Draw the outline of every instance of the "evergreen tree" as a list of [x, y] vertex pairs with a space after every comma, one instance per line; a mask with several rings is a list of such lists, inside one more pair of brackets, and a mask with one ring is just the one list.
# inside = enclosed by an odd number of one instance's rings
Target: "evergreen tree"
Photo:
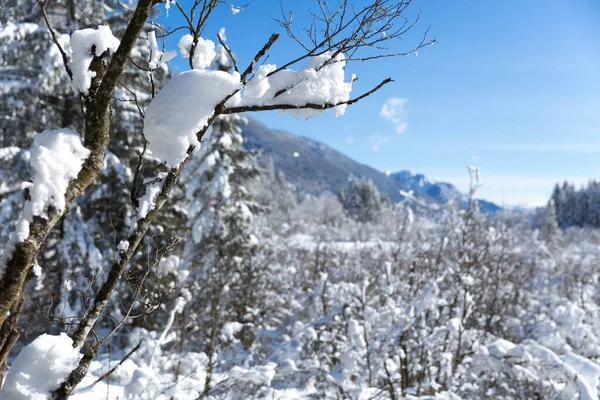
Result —
[[348, 215], [357, 221], [364, 222], [376, 221], [379, 217], [382, 209], [383, 201], [379, 192], [374, 184], [371, 180], [367, 181], [350, 175], [347, 186], [339, 193], [339, 199]]
[[[240, 125], [244, 121], [241, 117], [233, 115], [221, 117], [214, 123], [212, 131], [202, 145], [191, 166], [182, 178], [186, 189], [185, 195], [189, 203], [188, 212], [188, 223], [190, 235], [183, 248], [183, 268], [189, 276], [183, 286], [189, 291], [189, 302], [186, 308], [187, 321], [185, 330], [200, 331], [192, 346], [206, 353], [210, 359], [205, 390], [209, 391], [214, 358], [221, 348], [235, 339], [248, 349], [255, 339], [259, 316], [255, 312], [256, 298], [262, 275], [253, 257], [258, 248], [257, 238], [252, 234], [251, 224], [258, 209], [245, 185], [258, 174], [255, 154], [243, 149]], [[223, 330], [230, 333], [222, 335]]]
[[547, 205], [541, 213], [540, 217], [539, 224], [540, 237], [546, 241], [549, 241], [559, 233], [560, 229], [558, 223], [556, 213], [556, 209], [554, 205], [552, 200], [550, 200]]

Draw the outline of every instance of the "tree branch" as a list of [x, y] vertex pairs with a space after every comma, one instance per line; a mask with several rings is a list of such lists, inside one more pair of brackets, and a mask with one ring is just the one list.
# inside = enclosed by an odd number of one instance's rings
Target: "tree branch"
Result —
[[247, 76], [253, 71], [256, 64], [266, 53], [272, 46], [279, 37], [279, 34], [272, 34], [269, 39], [266, 43], [257, 53], [252, 61], [248, 66], [244, 72], [241, 77], [241, 82], [245, 84], [247, 81]]
[[45, 3], [40, 0], [36, 0], [41, 9], [42, 13], [45, 23], [51, 34], [52, 40], [59, 50], [61, 55], [64, 66], [69, 77], [72, 82], [73, 76], [66, 53], [60, 44], [57, 37], [55, 32], [50, 23], [46, 10]]
[[386, 78], [382, 82], [372, 89], [355, 98], [345, 101], [337, 103], [328, 103], [322, 104], [312, 103], [308, 103], [300, 105], [284, 104], [260, 105], [255, 105], [231, 107], [227, 107], [224, 113], [229, 114], [248, 112], [250, 112], [280, 110], [303, 109], [327, 110], [342, 105], [351, 105], [363, 99], [377, 91], [387, 84], [394, 81], [390, 78]]

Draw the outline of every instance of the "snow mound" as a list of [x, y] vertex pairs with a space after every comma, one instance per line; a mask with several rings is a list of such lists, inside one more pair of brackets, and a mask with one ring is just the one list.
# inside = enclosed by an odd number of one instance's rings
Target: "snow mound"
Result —
[[90, 87], [91, 83], [91, 79], [95, 76], [95, 72], [89, 71], [89, 67], [94, 56], [99, 56], [106, 51], [112, 52], [118, 48], [120, 42], [112, 33], [109, 27], [101, 24], [97, 29], [89, 28], [75, 31], [71, 36], [70, 47], [71, 45], [72, 57], [71, 67], [73, 74], [73, 78], [72, 85], [75, 92], [79, 92], [86, 94]]
[[145, 138], [149, 142], [148, 147], [153, 156], [165, 161], [172, 166], [176, 166], [184, 160], [190, 144], [199, 149], [200, 144], [196, 136], [197, 132], [206, 125], [216, 106], [229, 95], [240, 89], [241, 85], [238, 74], [230, 74], [220, 71], [192, 70], [177, 75], [160, 91], [147, 108], [145, 116], [144, 129]]
[[13, 363], [7, 375], [5, 384], [0, 394], [0, 400], [45, 400], [50, 398], [51, 392], [59, 387], [61, 383], [76, 366], [80, 359], [79, 349], [73, 347], [73, 342], [66, 333], [62, 333], [58, 336], [45, 334], [40, 336], [22, 350]]

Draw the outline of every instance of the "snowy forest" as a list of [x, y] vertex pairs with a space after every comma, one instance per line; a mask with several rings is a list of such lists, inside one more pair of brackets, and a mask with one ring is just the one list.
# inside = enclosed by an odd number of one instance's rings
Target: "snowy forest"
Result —
[[[597, 182], [580, 191], [568, 184], [557, 186], [545, 208], [482, 211], [476, 198], [480, 183], [478, 170], [470, 167], [471, 189], [463, 201], [433, 202], [406, 191], [400, 201], [390, 201], [370, 180], [351, 175], [340, 192], [307, 193], [257, 151], [244, 146], [243, 128], [255, 112], [277, 110], [301, 118], [346, 114], [393, 79], [382, 75], [379, 85], [356, 90], [352, 61], [377, 63], [379, 58], [409, 55], [433, 43], [407, 0], [313, 1], [314, 25], [295, 27], [283, 1], [279, 32], [257, 40], [254, 59], [239, 59], [227, 42], [225, 28], [215, 37], [202, 37], [205, 26], [218, 7], [241, 13], [245, 5], [213, 0], [176, 1], [138, 0], [3, 0], [0, 13], [0, 400], [87, 399], [598, 399], [600, 386], [600, 230], [600, 190]], [[267, 57], [281, 34], [297, 44], [297, 56], [281, 64], [271, 64]], [[165, 10], [183, 15], [187, 25], [167, 32], [156, 15]], [[187, 71], [172, 71], [167, 62], [175, 57], [186, 59]], [[166, 35], [178, 36], [178, 49], [165, 49]], [[410, 43], [398, 41], [416, 29], [422, 39]]]

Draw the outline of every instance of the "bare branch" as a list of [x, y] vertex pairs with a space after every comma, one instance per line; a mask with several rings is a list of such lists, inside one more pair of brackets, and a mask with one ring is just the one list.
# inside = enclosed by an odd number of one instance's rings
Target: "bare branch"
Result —
[[223, 39], [220, 34], [219, 32], [217, 35], [219, 42], [228, 55], [233, 64], [234, 70], [239, 73], [239, 72], [236, 60], [228, 46], [225, 43]]
[[41, 0], [37, 0], [38, 5], [40, 6], [45, 23], [50, 32], [52, 39], [53, 43], [57, 46], [61, 55], [63, 63], [65, 67], [67, 73], [71, 81], [73, 80], [73, 74], [69, 65], [68, 57], [67, 57], [66, 53], [60, 44], [57, 37], [55, 32], [50, 23], [46, 10], [46, 3]]
[[241, 77], [241, 82], [245, 84], [247, 81], [247, 76], [253, 71], [256, 64], [266, 53], [272, 46], [279, 37], [279, 34], [272, 34], [269, 39], [263, 47], [258, 51], [253, 60], [243, 73]]
[[121, 361], [112, 368], [107, 372], [100, 377], [93, 383], [89, 386], [91, 387], [105, 379], [109, 376], [120, 366], [139, 349], [142, 343], [142, 341], [140, 341], [137, 345], [122, 358]]
[[[288, 36], [304, 49], [305, 53], [281, 66], [269, 74], [269, 77], [307, 58], [332, 53], [327, 63], [334, 62], [337, 55], [343, 53], [347, 61], [364, 61], [377, 58], [403, 56], [415, 53], [420, 49], [434, 43], [435, 39], [427, 40], [427, 30], [422, 41], [416, 48], [402, 52], [388, 52], [388, 48], [381, 45], [400, 38], [415, 27], [420, 18], [420, 10], [411, 23], [404, 15], [413, 0], [375, 0], [357, 10], [346, 0], [341, 1], [337, 10], [332, 8], [327, 0], [316, 0], [320, 10], [316, 12], [308, 11], [314, 17], [311, 26], [305, 30], [309, 43], [304, 43], [292, 29], [292, 13], [287, 14], [280, 3], [282, 18], [276, 21], [285, 29]], [[360, 50], [375, 49], [380, 53], [376, 55], [356, 55]]]

